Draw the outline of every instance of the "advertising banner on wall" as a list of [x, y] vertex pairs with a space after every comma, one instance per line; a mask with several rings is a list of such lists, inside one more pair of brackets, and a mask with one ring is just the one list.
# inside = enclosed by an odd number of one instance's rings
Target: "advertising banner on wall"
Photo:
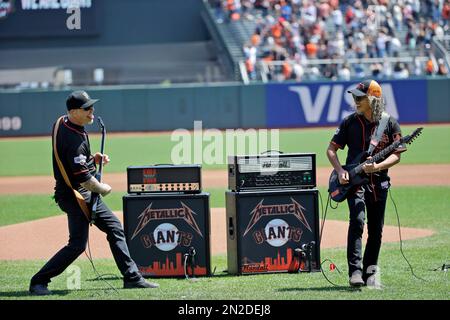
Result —
[[[266, 111], [267, 127], [274, 128], [336, 125], [348, 115], [354, 112], [352, 95], [346, 92], [356, 87], [359, 82], [317, 82], [311, 83], [268, 84], [266, 88]], [[401, 123], [413, 123], [424, 122], [428, 121], [427, 110], [427, 80], [394, 80], [392, 81], [380, 81], [386, 103], [387, 112]]]
[[98, 28], [97, 24], [99, 0], [0, 0], [0, 38], [29, 38], [44, 37], [67, 36], [81, 36], [94, 35], [98, 34]]

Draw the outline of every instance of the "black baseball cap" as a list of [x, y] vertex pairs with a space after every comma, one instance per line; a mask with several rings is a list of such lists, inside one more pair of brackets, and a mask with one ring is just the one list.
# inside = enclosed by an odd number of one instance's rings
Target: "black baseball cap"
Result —
[[364, 96], [374, 96], [379, 98], [382, 94], [382, 90], [380, 85], [374, 80], [366, 80], [358, 84], [356, 88], [348, 91], [347, 92], [359, 97]]
[[68, 97], [66, 101], [67, 110], [77, 109], [81, 108], [83, 109], [88, 108], [98, 101], [100, 100], [98, 99], [91, 99], [87, 93], [86, 91], [73, 91]]

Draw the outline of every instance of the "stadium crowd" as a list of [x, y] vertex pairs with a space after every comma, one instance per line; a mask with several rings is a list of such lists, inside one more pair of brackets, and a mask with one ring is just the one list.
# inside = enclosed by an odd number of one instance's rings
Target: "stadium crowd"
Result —
[[[397, 1], [381, 0], [377, 1], [327, 0], [316, 1], [306, 0], [210, 0], [210, 4], [215, 8], [217, 23], [232, 23], [239, 20], [252, 20], [256, 26], [253, 34], [243, 48], [246, 59], [245, 63], [250, 79], [257, 79], [257, 68], [266, 62], [268, 79], [279, 81], [328, 78], [335, 80], [348, 80], [352, 77], [361, 77], [371, 76], [375, 78], [389, 77], [400, 79], [412, 76], [435, 75], [447, 75], [448, 71], [443, 59], [435, 59], [430, 50], [432, 38], [436, 36], [441, 37], [449, 33], [450, 0], [401, 0]], [[351, 58], [379, 58], [371, 63], [347, 63]], [[388, 57], [396, 58], [413, 57], [412, 61], [394, 61], [383, 58]], [[340, 63], [321, 64], [317, 59], [334, 59]]]

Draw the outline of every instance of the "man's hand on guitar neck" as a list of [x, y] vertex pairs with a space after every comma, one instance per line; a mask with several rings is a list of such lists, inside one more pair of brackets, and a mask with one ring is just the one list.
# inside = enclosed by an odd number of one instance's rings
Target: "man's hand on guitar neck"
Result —
[[110, 161], [110, 159], [108, 155], [107, 154], [103, 154], [103, 156], [100, 152], [96, 152], [98, 153], [95, 153], [94, 157], [96, 165], [99, 165], [101, 160], [103, 159], [103, 165], [105, 165], [109, 163]]
[[[391, 167], [400, 162], [401, 157], [400, 153], [394, 153], [390, 155], [390, 156], [380, 163], [366, 163], [362, 165], [362, 168], [366, 174], [378, 172], [382, 170], [385, 170]], [[368, 156], [367, 160], [371, 160], [373, 158]]]
[[[373, 162], [367, 162], [362, 165], [362, 168], [366, 174], [373, 173], [380, 171], [381, 169], [379, 165]], [[367, 159], [367, 160], [371, 160], [373, 158], [369, 156]]]

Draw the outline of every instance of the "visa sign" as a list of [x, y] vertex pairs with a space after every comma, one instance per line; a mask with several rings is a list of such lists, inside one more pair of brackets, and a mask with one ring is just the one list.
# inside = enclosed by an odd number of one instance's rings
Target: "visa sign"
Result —
[[[342, 82], [328, 82], [324, 83], [298, 84], [271, 84], [266, 87], [266, 114], [268, 127], [297, 127], [321, 125], [335, 125], [348, 115], [354, 112], [352, 95], [346, 92], [354, 88], [358, 83]], [[386, 104], [387, 112], [402, 123], [427, 121], [427, 105], [426, 80], [407, 80], [401, 81], [380, 82]]]

